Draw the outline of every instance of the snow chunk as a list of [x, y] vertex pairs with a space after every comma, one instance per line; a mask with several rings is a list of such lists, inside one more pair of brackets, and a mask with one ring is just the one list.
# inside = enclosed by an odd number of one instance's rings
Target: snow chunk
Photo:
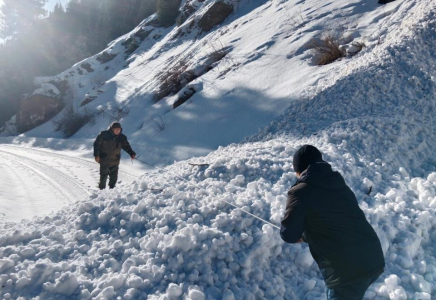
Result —
[[197, 289], [191, 289], [189, 292], [188, 296], [190, 300], [205, 300], [205, 296], [204, 293]]
[[235, 297], [232, 291], [228, 289], [226, 289], [223, 294], [222, 300], [235, 300]]
[[0, 273], [4, 273], [6, 270], [15, 266], [15, 262], [13, 260], [9, 259], [0, 259]]
[[411, 280], [412, 285], [417, 292], [422, 292], [426, 293], [431, 294], [432, 290], [432, 288], [431, 284], [424, 279], [424, 277], [418, 274], [411, 274], [410, 278]]
[[423, 293], [422, 291], [422, 293], [416, 292], [413, 299], [416, 300], [431, 300], [431, 294], [427, 293]]
[[177, 234], [172, 238], [171, 247], [178, 249], [179, 249], [184, 252], [188, 251], [191, 247], [191, 237], [187, 235], [181, 234]]
[[22, 250], [21, 249], [20, 255], [25, 258], [29, 258], [33, 256], [36, 252], [33, 248], [29, 247], [27, 247]]
[[304, 268], [310, 268], [312, 265], [314, 261], [314, 260], [310, 252], [308, 247], [305, 247], [299, 252], [296, 258], [295, 263], [300, 266]]
[[131, 288], [135, 288], [140, 289], [145, 286], [143, 279], [140, 277], [136, 275], [130, 275], [130, 276], [127, 281], [127, 286]]
[[170, 283], [167, 289], [167, 295], [171, 297], [179, 297], [181, 296], [183, 292], [180, 286], [176, 284], [172, 283]]
[[245, 177], [242, 175], [237, 175], [235, 178], [230, 181], [230, 184], [241, 186], [242, 185], [245, 183]]
[[79, 285], [78, 281], [76, 276], [70, 272], [67, 272], [62, 274], [59, 278], [57, 278], [54, 284], [50, 283], [46, 283], [43, 285], [44, 289], [52, 292], [62, 294], [68, 296], [73, 294]]
[[310, 280], [305, 280], [304, 282], [304, 286], [305, 290], [309, 291], [313, 290], [316, 285], [316, 283], [317, 283], [315, 279], [308, 279]]

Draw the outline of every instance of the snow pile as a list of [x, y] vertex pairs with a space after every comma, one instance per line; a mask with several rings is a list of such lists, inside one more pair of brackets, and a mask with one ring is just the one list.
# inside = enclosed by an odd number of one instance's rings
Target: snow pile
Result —
[[[436, 5], [433, 0], [405, 1], [392, 16], [392, 23], [382, 43], [346, 64], [344, 69], [305, 91], [306, 98], [292, 104], [281, 117], [258, 135], [245, 143], [221, 148], [204, 157], [175, 163], [162, 170], [147, 173], [131, 185], [93, 194], [87, 199], [50, 216], [14, 224], [6, 224], [0, 234], [0, 265], [1, 295], [6, 299], [160, 299], [325, 299], [325, 285], [306, 245], [287, 245], [282, 242], [276, 229], [226, 204], [223, 200], [230, 202], [272, 223], [278, 224], [284, 212], [287, 190], [296, 179], [292, 167], [292, 156], [301, 144], [310, 143], [320, 148], [326, 160], [342, 173], [358, 198], [361, 207], [380, 238], [386, 259], [386, 273], [367, 291], [366, 299], [433, 299], [436, 294], [436, 261], [434, 254], [436, 243], [436, 176], [433, 152], [436, 147], [435, 123], [436, 83], [434, 46], [436, 42]], [[187, 163], [204, 164], [208, 166], [195, 166]]]
[[[39, 296], [43, 299], [115, 299], [117, 295], [124, 299], [305, 299], [324, 299], [324, 284], [307, 247], [300, 245], [284, 245], [275, 229], [225, 204], [221, 199], [234, 203], [248, 211], [277, 224], [283, 214], [287, 188], [296, 180], [292, 168], [292, 155], [296, 149], [296, 141], [276, 139], [266, 142], [232, 146], [218, 150], [204, 159], [215, 163], [207, 167], [190, 166], [185, 162], [178, 163], [161, 172], [148, 173], [131, 186], [93, 195], [85, 201], [49, 217], [18, 224], [12, 224], [3, 230], [0, 242], [3, 297], [15, 300], [19, 296], [34, 297]], [[425, 178], [410, 178], [399, 173], [385, 179], [385, 183], [373, 182], [374, 186], [384, 190], [371, 197], [365, 197], [366, 189], [353, 186], [364, 210], [380, 237], [387, 260], [387, 269], [382, 279], [370, 288], [368, 296], [373, 299], [429, 299], [435, 289], [436, 263], [431, 250], [435, 243], [434, 225], [436, 190], [435, 186], [436, 172]], [[328, 154], [330, 145], [321, 148], [340, 171], [345, 172], [347, 163]], [[203, 190], [190, 185], [177, 176], [199, 185]]]
[[[6, 299], [21, 296], [38, 296], [42, 298], [110, 299], [117, 296], [127, 299], [175, 299], [179, 296], [189, 299], [242, 299], [298, 297], [307, 288], [314, 295], [322, 295], [324, 288], [307, 248], [300, 245], [292, 247], [284, 246], [276, 231], [270, 225], [265, 225], [223, 203], [220, 198], [236, 204], [253, 213], [277, 223], [282, 214], [286, 190], [295, 179], [291, 166], [293, 146], [284, 147], [282, 142], [275, 141], [255, 145], [235, 146], [219, 150], [204, 159], [215, 162], [207, 168], [187, 165], [184, 161], [167, 169], [169, 173], [156, 172], [147, 174], [130, 187], [93, 195], [87, 200], [49, 217], [19, 224], [11, 224], [0, 239], [1, 253], [5, 259], [2, 265], [3, 294]], [[175, 177], [175, 173], [192, 182], [197, 182], [204, 189], [198, 189]], [[302, 291], [295, 289], [300, 283], [304, 287]], [[300, 273], [306, 276], [293, 276]]]

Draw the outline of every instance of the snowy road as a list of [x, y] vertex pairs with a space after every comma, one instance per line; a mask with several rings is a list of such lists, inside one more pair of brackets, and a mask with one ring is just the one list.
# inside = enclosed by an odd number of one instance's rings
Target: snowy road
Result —
[[[66, 204], [86, 198], [92, 191], [97, 190], [97, 186], [99, 167], [93, 160], [77, 157], [75, 153], [49, 151], [8, 145], [0, 145], [0, 221], [17, 221], [23, 218], [31, 218], [35, 216], [42, 216], [59, 209]], [[142, 172], [125, 164], [121, 167], [129, 171], [119, 171], [119, 183], [129, 183], [138, 177]]]

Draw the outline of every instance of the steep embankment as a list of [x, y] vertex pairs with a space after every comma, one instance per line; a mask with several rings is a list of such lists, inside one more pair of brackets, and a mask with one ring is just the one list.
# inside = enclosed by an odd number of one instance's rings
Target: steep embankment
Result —
[[[230, 1], [218, 2], [209, 1], [186, 1], [182, 3], [183, 18], [179, 21], [179, 26], [161, 27], [155, 16], [146, 20], [132, 32], [111, 43], [105, 51], [83, 61], [55, 77], [37, 79], [40, 88], [26, 101], [29, 105], [41, 101], [50, 107], [44, 111], [50, 118], [50, 108], [57, 109], [47, 97], [61, 99], [66, 108], [53, 119], [57, 126], [50, 121], [26, 133], [24, 137], [57, 138], [72, 134], [74, 139], [85, 140], [88, 145], [100, 130], [106, 129], [112, 120], [121, 120], [127, 134], [144, 159], [164, 165], [183, 159], [206, 154], [220, 146], [236, 142], [257, 132], [285, 110], [291, 102], [301, 98], [301, 92], [324, 78], [338, 72], [350, 61], [359, 57], [349, 57], [328, 66], [321, 67], [314, 65], [312, 53], [308, 46], [309, 41], [329, 32], [344, 37], [342, 44], [363, 43], [367, 46], [362, 52], [369, 52], [395, 23], [393, 15], [402, 3], [397, 1], [382, 7], [374, 1], [336, 1], [328, 3], [319, 0], [301, 1]], [[38, 121], [40, 117], [30, 109], [23, 111], [23, 118], [27, 115]]]
[[292, 155], [301, 143], [312, 143], [320, 148], [329, 162], [342, 173], [356, 194], [362, 209], [380, 237], [387, 262], [385, 274], [368, 290], [367, 299], [431, 299], [435, 297], [436, 260], [435, 253], [436, 176], [434, 159], [431, 150], [436, 147], [435, 128], [436, 84], [435, 80], [436, 6], [433, 0], [403, 1], [392, 17], [392, 21], [381, 44], [369, 50], [357, 59], [346, 64], [345, 68], [306, 91], [307, 98], [293, 103], [283, 115], [257, 136], [245, 143], [221, 148], [205, 157], [190, 161], [211, 164], [207, 166], [191, 166], [184, 162], [178, 162], [161, 171], [147, 173], [131, 186], [92, 195], [85, 201], [46, 218], [6, 226], [1, 232], [0, 249], [1, 293], [5, 299], [25, 298], [59, 299], [174, 299], [325, 299], [323, 282], [306, 245], [284, 245], [275, 229], [224, 203], [223, 199], [277, 225], [283, 213], [287, 190], [295, 179], [292, 168]]

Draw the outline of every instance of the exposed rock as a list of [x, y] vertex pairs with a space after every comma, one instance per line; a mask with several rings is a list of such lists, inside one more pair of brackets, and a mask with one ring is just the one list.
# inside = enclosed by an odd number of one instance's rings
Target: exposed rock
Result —
[[61, 80], [59, 81], [49, 81], [49, 83], [53, 85], [60, 91], [62, 99], [64, 97], [65, 97], [69, 89], [70, 88], [67, 80]]
[[134, 35], [134, 37], [136, 37], [140, 39], [142, 41], [144, 41], [149, 35], [153, 30], [154, 29], [148, 30], [147, 31], [141, 28], [141, 29], [137, 31]]
[[144, 24], [144, 26], [162, 27], [160, 26], [162, 26], [161, 23], [160, 23], [158, 18], [154, 18], [156, 19], [153, 19]]
[[189, 87], [173, 104], [173, 109], [174, 109], [181, 105], [191, 98], [196, 92], [196, 91], [193, 87]]
[[97, 98], [96, 96], [90, 96], [92, 97], [88, 97], [80, 104], [80, 108], [81, 107], [91, 102]]
[[131, 37], [129, 38], [123, 42], [122, 43], [123, 46], [125, 46], [125, 54], [128, 55], [132, 54], [139, 46], [139, 44], [136, 38], [135, 37]]
[[154, 96], [154, 100], [157, 102], [162, 99], [170, 95], [173, 95], [177, 93], [184, 87], [189, 83], [198, 77], [193, 70], [187, 70], [187, 65], [186, 61], [180, 61], [178, 64], [167, 70], [159, 76], [161, 79], [161, 83]]
[[103, 53], [97, 56], [96, 59], [98, 61], [102, 64], [104, 64], [114, 59], [117, 55], [118, 54], [110, 54], [107, 52], [103, 52]]
[[65, 107], [63, 115], [53, 121], [54, 129], [63, 133], [66, 138], [70, 137], [80, 130], [84, 126], [89, 122], [93, 122], [94, 114], [89, 112], [85, 109], [80, 112], [75, 110], [73, 106], [72, 102], [69, 102], [67, 106]]
[[89, 73], [95, 72], [94, 71], [94, 70], [89, 63], [83, 63], [82, 62], [81, 67], [87, 71]]
[[234, 10], [232, 5], [222, 2], [215, 2], [201, 18], [198, 23], [198, 26], [204, 31], [209, 31], [215, 26], [222, 23]]
[[134, 37], [130, 37], [126, 39], [120, 44], [126, 47], [133, 41]]
[[28, 98], [21, 100], [19, 110], [17, 114], [17, 128], [20, 133], [28, 131], [46, 122], [52, 118], [64, 108], [64, 104], [58, 99], [44, 95], [40, 95], [36, 94]]
[[179, 26], [185, 22], [196, 10], [195, 9], [190, 3], [186, 3], [181, 10], [181, 12], [177, 18], [176, 20], [176, 24]]
[[44, 95], [50, 97], [59, 98], [61, 95], [61, 93], [56, 86], [49, 82], [41, 82], [39, 85], [30, 96], [35, 95]]

